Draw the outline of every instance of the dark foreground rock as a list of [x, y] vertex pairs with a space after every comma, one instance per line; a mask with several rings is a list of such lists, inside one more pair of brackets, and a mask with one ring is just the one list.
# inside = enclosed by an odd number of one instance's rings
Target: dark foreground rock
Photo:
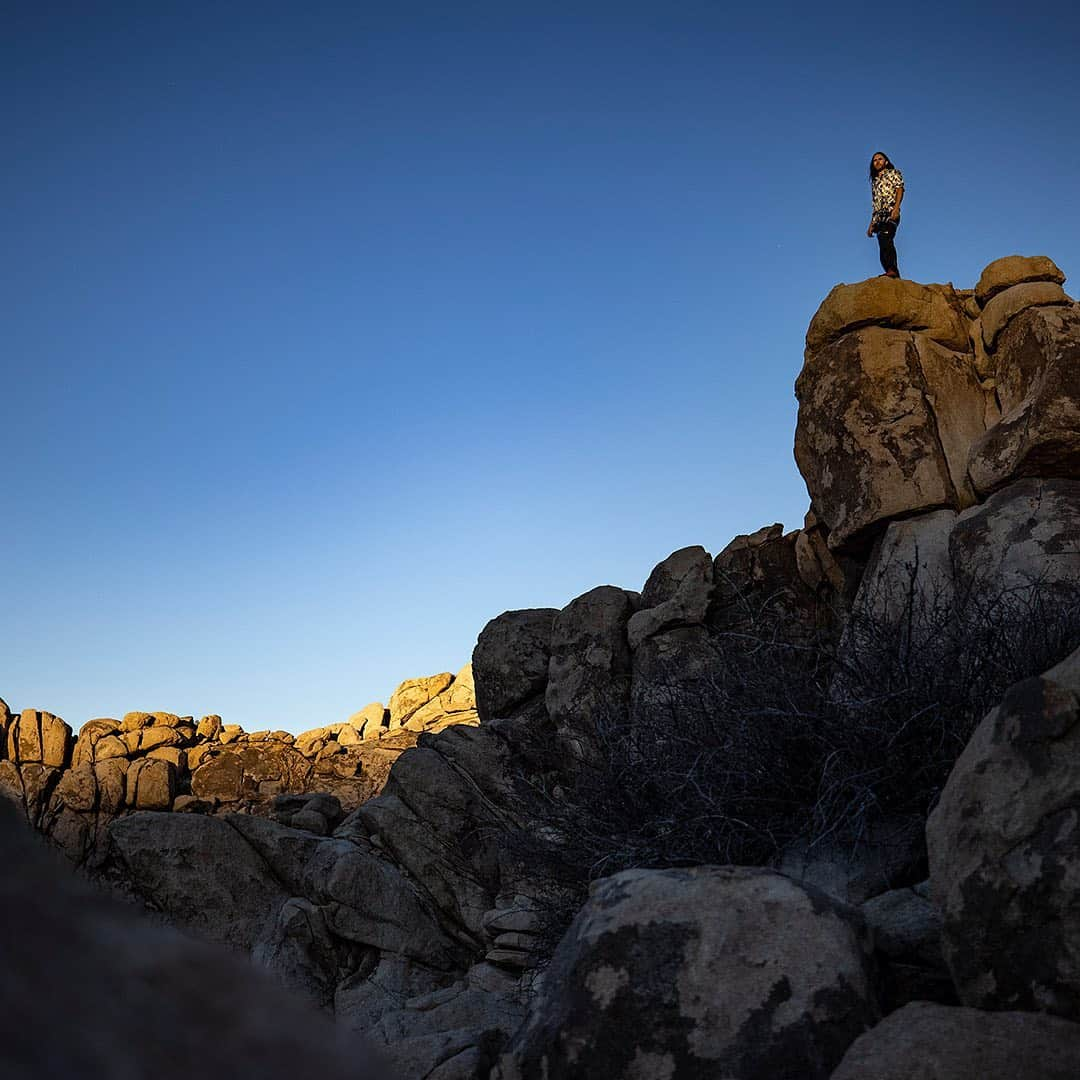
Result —
[[1041, 677], [1028, 679], [1011, 688], [1000, 705], [984, 719], [957, 762], [926, 828], [933, 894], [944, 914], [944, 952], [963, 1003], [983, 1008], [1042, 1010], [1080, 1021], [1080, 805], [1080, 650]]
[[642, 1080], [730, 1077], [811, 1080], [828, 1077], [851, 1041], [878, 1019], [863, 931], [853, 911], [781, 875], [763, 870], [728, 867], [700, 867], [686, 870], [627, 871], [600, 882], [562, 940], [543, 978], [526, 1023], [514, 1038], [495, 1075], [505, 1080], [558, 1080], [589, 1077], [632, 1077]]
[[988, 1013], [973, 1009], [915, 1002], [890, 1015], [874, 1029], [856, 1040], [833, 1075], [832, 1080], [1027, 1080], [1073, 1080], [1080, 1075], [1080, 1026], [1059, 1019], [1025, 1012]]
[[14, 811], [0, 799], [0, 926], [4, 927], [4, 961], [0, 969], [0, 1070], [6, 1080], [38, 1080], [43, 1077], [113, 1080], [254, 1076], [269, 1080], [294, 1080], [305, 1075], [330, 1080], [389, 1080], [391, 1073], [354, 1040], [345, 1037], [321, 1016], [306, 1009], [239, 958], [143, 920], [137, 912], [94, 891], [82, 883], [17, 820]]

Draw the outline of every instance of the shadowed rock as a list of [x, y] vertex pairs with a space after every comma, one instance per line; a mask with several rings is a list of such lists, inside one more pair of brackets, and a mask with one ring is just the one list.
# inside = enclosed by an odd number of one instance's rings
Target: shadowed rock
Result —
[[1030, 257], [1011, 255], [993, 261], [985, 267], [974, 290], [974, 298], [980, 306], [984, 306], [990, 298], [1008, 288], [1026, 282], [1047, 281], [1062, 285], [1066, 277], [1052, 260], [1043, 255]]
[[191, 1077], [257, 1076], [270, 1080], [317, 1076], [324, 1080], [389, 1080], [391, 1073], [364, 1049], [260, 975], [246, 961], [162, 927], [149, 925], [136, 911], [100, 895], [81, 882], [17, 822], [11, 809], [0, 801], [0, 925], [7, 928], [0, 982], [0, 1062], [5, 1080], [38, 1080], [42, 1077], [117, 1080], [151, 1076], [159, 1080], [187, 1080]]
[[542, 980], [525, 1025], [513, 1039], [495, 1075], [504, 1080], [560, 1080], [588, 1076], [682, 1079], [718, 1076], [826, 1078], [853, 1039], [877, 1020], [864, 941], [855, 913], [781, 875], [761, 870], [727, 867], [700, 867], [688, 870], [628, 871], [601, 881], [564, 936]]
[[1080, 906], [1076, 901], [1076, 884], [1080, 879], [1080, 685], [1080, 650], [1043, 676], [1017, 683], [983, 720], [957, 762], [926, 827], [933, 894], [945, 917], [943, 936], [946, 957], [962, 1002], [979, 1008], [1041, 1010], [1080, 1021]]
[[1080, 1026], [1055, 1018], [1020, 1012], [986, 1013], [973, 1009], [914, 1002], [895, 1012], [853, 1043], [831, 1080], [965, 1080], [1074, 1080], [1080, 1073]]

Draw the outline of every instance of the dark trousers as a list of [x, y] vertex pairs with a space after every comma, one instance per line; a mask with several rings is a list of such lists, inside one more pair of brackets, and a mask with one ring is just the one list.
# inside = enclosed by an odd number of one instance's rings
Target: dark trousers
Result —
[[880, 260], [884, 271], [898, 273], [897, 256], [894, 239], [899, 223], [887, 219], [877, 224], [874, 230], [878, 239]]

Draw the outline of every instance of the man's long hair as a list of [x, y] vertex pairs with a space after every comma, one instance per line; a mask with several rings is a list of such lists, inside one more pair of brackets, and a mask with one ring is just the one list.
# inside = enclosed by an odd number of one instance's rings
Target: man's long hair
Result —
[[888, 155], [881, 151], [877, 151], [871, 156], [869, 168], [869, 178], [872, 183], [875, 176], [873, 165], [873, 158], [880, 154], [885, 160], [885, 165], [881, 171], [883, 172], [887, 169], [894, 169], [895, 167], [889, 158]]

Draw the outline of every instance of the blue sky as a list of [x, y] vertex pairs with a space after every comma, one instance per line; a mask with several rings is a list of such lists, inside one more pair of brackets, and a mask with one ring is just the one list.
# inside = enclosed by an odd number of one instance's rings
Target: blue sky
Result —
[[1080, 279], [1079, 12], [1000, 5], [770, 5], [735, 14], [723, 3], [194, 3], [14, 3], [0, 45], [6, 166], [0, 179], [3, 232], [3, 611], [0, 693], [13, 708], [49, 708], [73, 724], [138, 708], [222, 714], [227, 722], [297, 731], [343, 718], [408, 677], [461, 666], [486, 620], [511, 607], [559, 606], [601, 582], [635, 589], [670, 550], [699, 542], [716, 553], [735, 535], [778, 520], [797, 528], [808, 500], [791, 455], [803, 332], [830, 287], [879, 273], [874, 242], [866, 239], [869, 155], [883, 148], [906, 174], [907, 192], [898, 244], [904, 277], [971, 286], [985, 262], [1008, 253], [1047, 253]]

